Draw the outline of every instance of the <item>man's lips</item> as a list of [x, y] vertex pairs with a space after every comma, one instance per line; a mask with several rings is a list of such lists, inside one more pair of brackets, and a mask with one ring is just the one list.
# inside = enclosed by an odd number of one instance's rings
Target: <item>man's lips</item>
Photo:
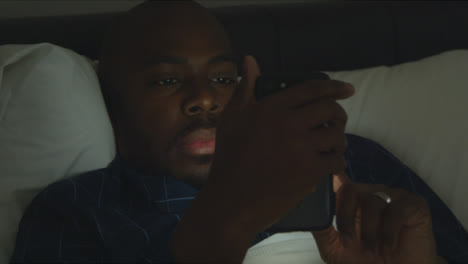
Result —
[[213, 154], [215, 150], [216, 134], [215, 129], [201, 129], [194, 131], [181, 138], [177, 145], [178, 149], [186, 154], [191, 155], [206, 155]]

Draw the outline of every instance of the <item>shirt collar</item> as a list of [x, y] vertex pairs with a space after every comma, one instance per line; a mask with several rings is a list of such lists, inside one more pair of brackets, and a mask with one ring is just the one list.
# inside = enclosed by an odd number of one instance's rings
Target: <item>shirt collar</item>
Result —
[[162, 211], [170, 213], [181, 213], [188, 207], [199, 191], [193, 187], [187, 184], [182, 181], [168, 175], [155, 176], [151, 175], [146, 175], [139, 172], [126, 161], [118, 156], [117, 156], [110, 165], [113, 169], [118, 170], [122, 181], [127, 183], [130, 191], [138, 197], [147, 201], [157, 206]]

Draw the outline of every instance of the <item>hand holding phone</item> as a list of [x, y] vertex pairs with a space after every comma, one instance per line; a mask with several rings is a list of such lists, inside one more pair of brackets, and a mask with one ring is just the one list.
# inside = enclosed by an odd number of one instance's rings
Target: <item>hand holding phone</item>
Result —
[[[319, 183], [314, 191], [302, 200], [296, 207], [289, 211], [287, 215], [271, 226], [268, 230], [270, 232], [279, 232], [302, 231], [321, 230], [331, 225], [335, 205], [334, 205], [331, 199], [333, 195], [332, 177], [331, 175]], [[262, 99], [267, 96], [303, 82], [307, 80], [329, 80], [328, 76], [321, 72], [309, 72], [307, 73], [280, 73], [269, 75], [263, 75], [258, 78], [256, 82], [255, 94], [257, 101]], [[287, 181], [287, 174], [284, 179]]]
[[[227, 262], [219, 260], [227, 260], [240, 263], [256, 234], [269, 228], [303, 200], [309, 194], [317, 189], [317, 184], [332, 174], [344, 171], [344, 159], [342, 154], [346, 144], [344, 133], [344, 125], [346, 121], [346, 113], [334, 100], [349, 98], [354, 92], [345, 84], [338, 81], [309, 81], [295, 85], [279, 93], [255, 100], [255, 83], [261, 72], [253, 56], [245, 56], [243, 66], [243, 78], [224, 107], [216, 132], [216, 150], [211, 167], [209, 176], [196, 198], [184, 215], [173, 236], [171, 246], [174, 252], [189, 260], [204, 254], [198, 249], [205, 248], [213, 249], [206, 256], [214, 262]], [[323, 130], [313, 128], [330, 120], [342, 120], [335, 125]], [[321, 155], [321, 150], [334, 148], [338, 150], [335, 155]]]
[[[320, 193], [317, 186], [332, 173], [344, 172], [344, 159], [342, 154], [346, 144], [344, 133], [344, 125], [346, 121], [346, 112], [334, 101], [352, 96], [352, 90], [343, 82], [328, 80], [311, 80], [303, 77], [282, 79], [288, 81], [283, 84], [279, 83], [279, 87], [289, 87], [280, 92], [261, 98], [255, 98], [257, 80], [261, 82], [262, 78], [254, 59], [247, 56], [243, 78], [233, 93], [229, 102], [224, 108], [216, 133], [216, 150], [208, 179], [200, 193], [193, 208], [203, 211], [207, 208], [216, 213], [217, 222], [221, 226], [231, 226], [230, 230], [242, 230], [249, 234], [256, 234], [267, 229], [280, 221], [291, 209], [298, 206], [301, 202], [309, 208], [306, 197], [313, 192]], [[287, 227], [282, 230], [311, 230], [320, 225], [298, 218], [307, 225]], [[314, 128], [330, 120], [342, 120], [324, 130]], [[322, 151], [333, 148], [337, 150], [331, 155], [322, 155]], [[200, 213], [194, 214], [195, 219]]]

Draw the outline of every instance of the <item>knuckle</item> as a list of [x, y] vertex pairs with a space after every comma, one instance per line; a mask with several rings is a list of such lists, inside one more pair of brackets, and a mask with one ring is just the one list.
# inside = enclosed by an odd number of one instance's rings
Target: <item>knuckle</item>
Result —
[[410, 198], [417, 207], [425, 210], [429, 210], [430, 209], [429, 205], [425, 199], [422, 196], [414, 194], [409, 194], [409, 196]]
[[340, 195], [341, 193], [342, 197], [347, 197], [352, 196], [357, 194], [357, 193], [353, 185], [354, 184], [345, 183], [341, 186], [340, 191]]
[[299, 133], [303, 132], [305, 129], [304, 122], [298, 117], [294, 115], [290, 115], [287, 117], [285, 117], [281, 119], [282, 124], [285, 129], [288, 129], [292, 131], [292, 132]]
[[338, 106], [338, 110], [337, 110], [339, 117], [344, 123], [345, 124], [346, 124], [348, 120], [348, 116], [346, 111], [345, 110], [340, 104], [336, 103]]
[[342, 120], [335, 120], [335, 122], [334, 123], [337, 128], [341, 134], [344, 134], [345, 132], [346, 124], [347, 123], [342, 121]]
[[402, 188], [395, 188], [393, 189], [398, 195], [403, 196], [410, 195], [410, 193], [406, 190]]
[[340, 154], [340, 155], [344, 154], [348, 144], [347, 139], [345, 135], [344, 130], [341, 126], [335, 126], [330, 128], [329, 129], [329, 133], [327, 133], [329, 138], [329, 143], [331, 147], [332, 147], [336, 154]]
[[330, 83], [334, 88], [338, 90], [339, 89], [343, 89], [345, 86], [345, 82], [337, 80], [331, 80]]
[[261, 103], [257, 103], [252, 105], [249, 110], [249, 116], [254, 116], [252, 117], [258, 118], [259, 115], [261, 111], [264, 106], [264, 104], [262, 101]]
[[375, 188], [378, 190], [384, 190], [388, 188], [383, 184], [375, 184]]
[[402, 188], [392, 188], [391, 190], [392, 198], [395, 199], [406, 199], [412, 195], [409, 192]]
[[333, 108], [332, 110], [330, 104], [331, 103], [326, 100], [322, 100], [311, 103], [311, 105], [310, 112], [312, 117], [318, 121], [322, 121], [331, 119], [330, 117], [333, 110]]
[[327, 175], [332, 174], [338, 174], [344, 172], [346, 167], [345, 168], [345, 163], [342, 156], [334, 155], [332, 156], [327, 157], [328, 159], [327, 163], [328, 168]]
[[331, 133], [327, 133], [327, 131], [316, 131], [313, 136], [312, 139], [313, 144], [317, 151], [321, 152], [322, 151], [326, 151], [333, 147], [335, 145], [334, 142], [333, 136]]
[[273, 121], [284, 119], [283, 118], [282, 116], [275, 115], [270, 104], [263, 102], [254, 105], [250, 114], [253, 118], [253, 122], [256, 122], [252, 125], [256, 125], [254, 124], [260, 122], [265, 125], [265, 122], [271, 123], [271, 122], [273, 118]]
[[337, 159], [336, 163], [336, 167], [335, 171], [338, 173], [341, 173], [345, 171], [346, 169], [346, 161], [344, 157], [343, 156], [339, 156]]
[[363, 236], [363, 239], [367, 241], [368, 243], [372, 244], [376, 239], [375, 225], [373, 224], [374, 220], [373, 222], [374, 219], [370, 219], [370, 217], [368, 218], [364, 218], [363, 221], [365, 221], [369, 224], [363, 224], [362, 232]]
[[261, 117], [262, 116], [266, 114], [268, 114], [270, 107], [269, 108], [269, 103], [267, 101], [263, 101], [258, 103], [253, 106], [253, 111], [256, 115]]
[[330, 84], [334, 81], [326, 80], [309, 80], [304, 83], [306, 85], [309, 90], [311, 87], [319, 94], [325, 92], [330, 91]]
[[341, 81], [336, 81], [338, 80], [334, 81], [335, 91], [341, 93], [345, 91], [346, 91], [346, 86], [347, 86], [345, 82]]

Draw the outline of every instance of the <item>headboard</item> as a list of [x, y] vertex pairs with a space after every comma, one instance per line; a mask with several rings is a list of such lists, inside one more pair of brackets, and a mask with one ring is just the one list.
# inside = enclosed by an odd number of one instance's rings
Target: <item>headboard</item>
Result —
[[[345, 70], [382, 65], [392, 65], [433, 55], [446, 50], [468, 48], [468, 3], [455, 1], [403, 1], [393, 2], [368, 1], [324, 2], [320, 1], [312, 3], [225, 7], [212, 9], [226, 27], [235, 45], [240, 51], [254, 55], [258, 58], [262, 71], [310, 69], [330, 71]], [[0, 44], [11, 44], [48, 42], [66, 47], [94, 59], [98, 58], [101, 38], [112, 20], [118, 13], [57, 17], [0, 19]]]

